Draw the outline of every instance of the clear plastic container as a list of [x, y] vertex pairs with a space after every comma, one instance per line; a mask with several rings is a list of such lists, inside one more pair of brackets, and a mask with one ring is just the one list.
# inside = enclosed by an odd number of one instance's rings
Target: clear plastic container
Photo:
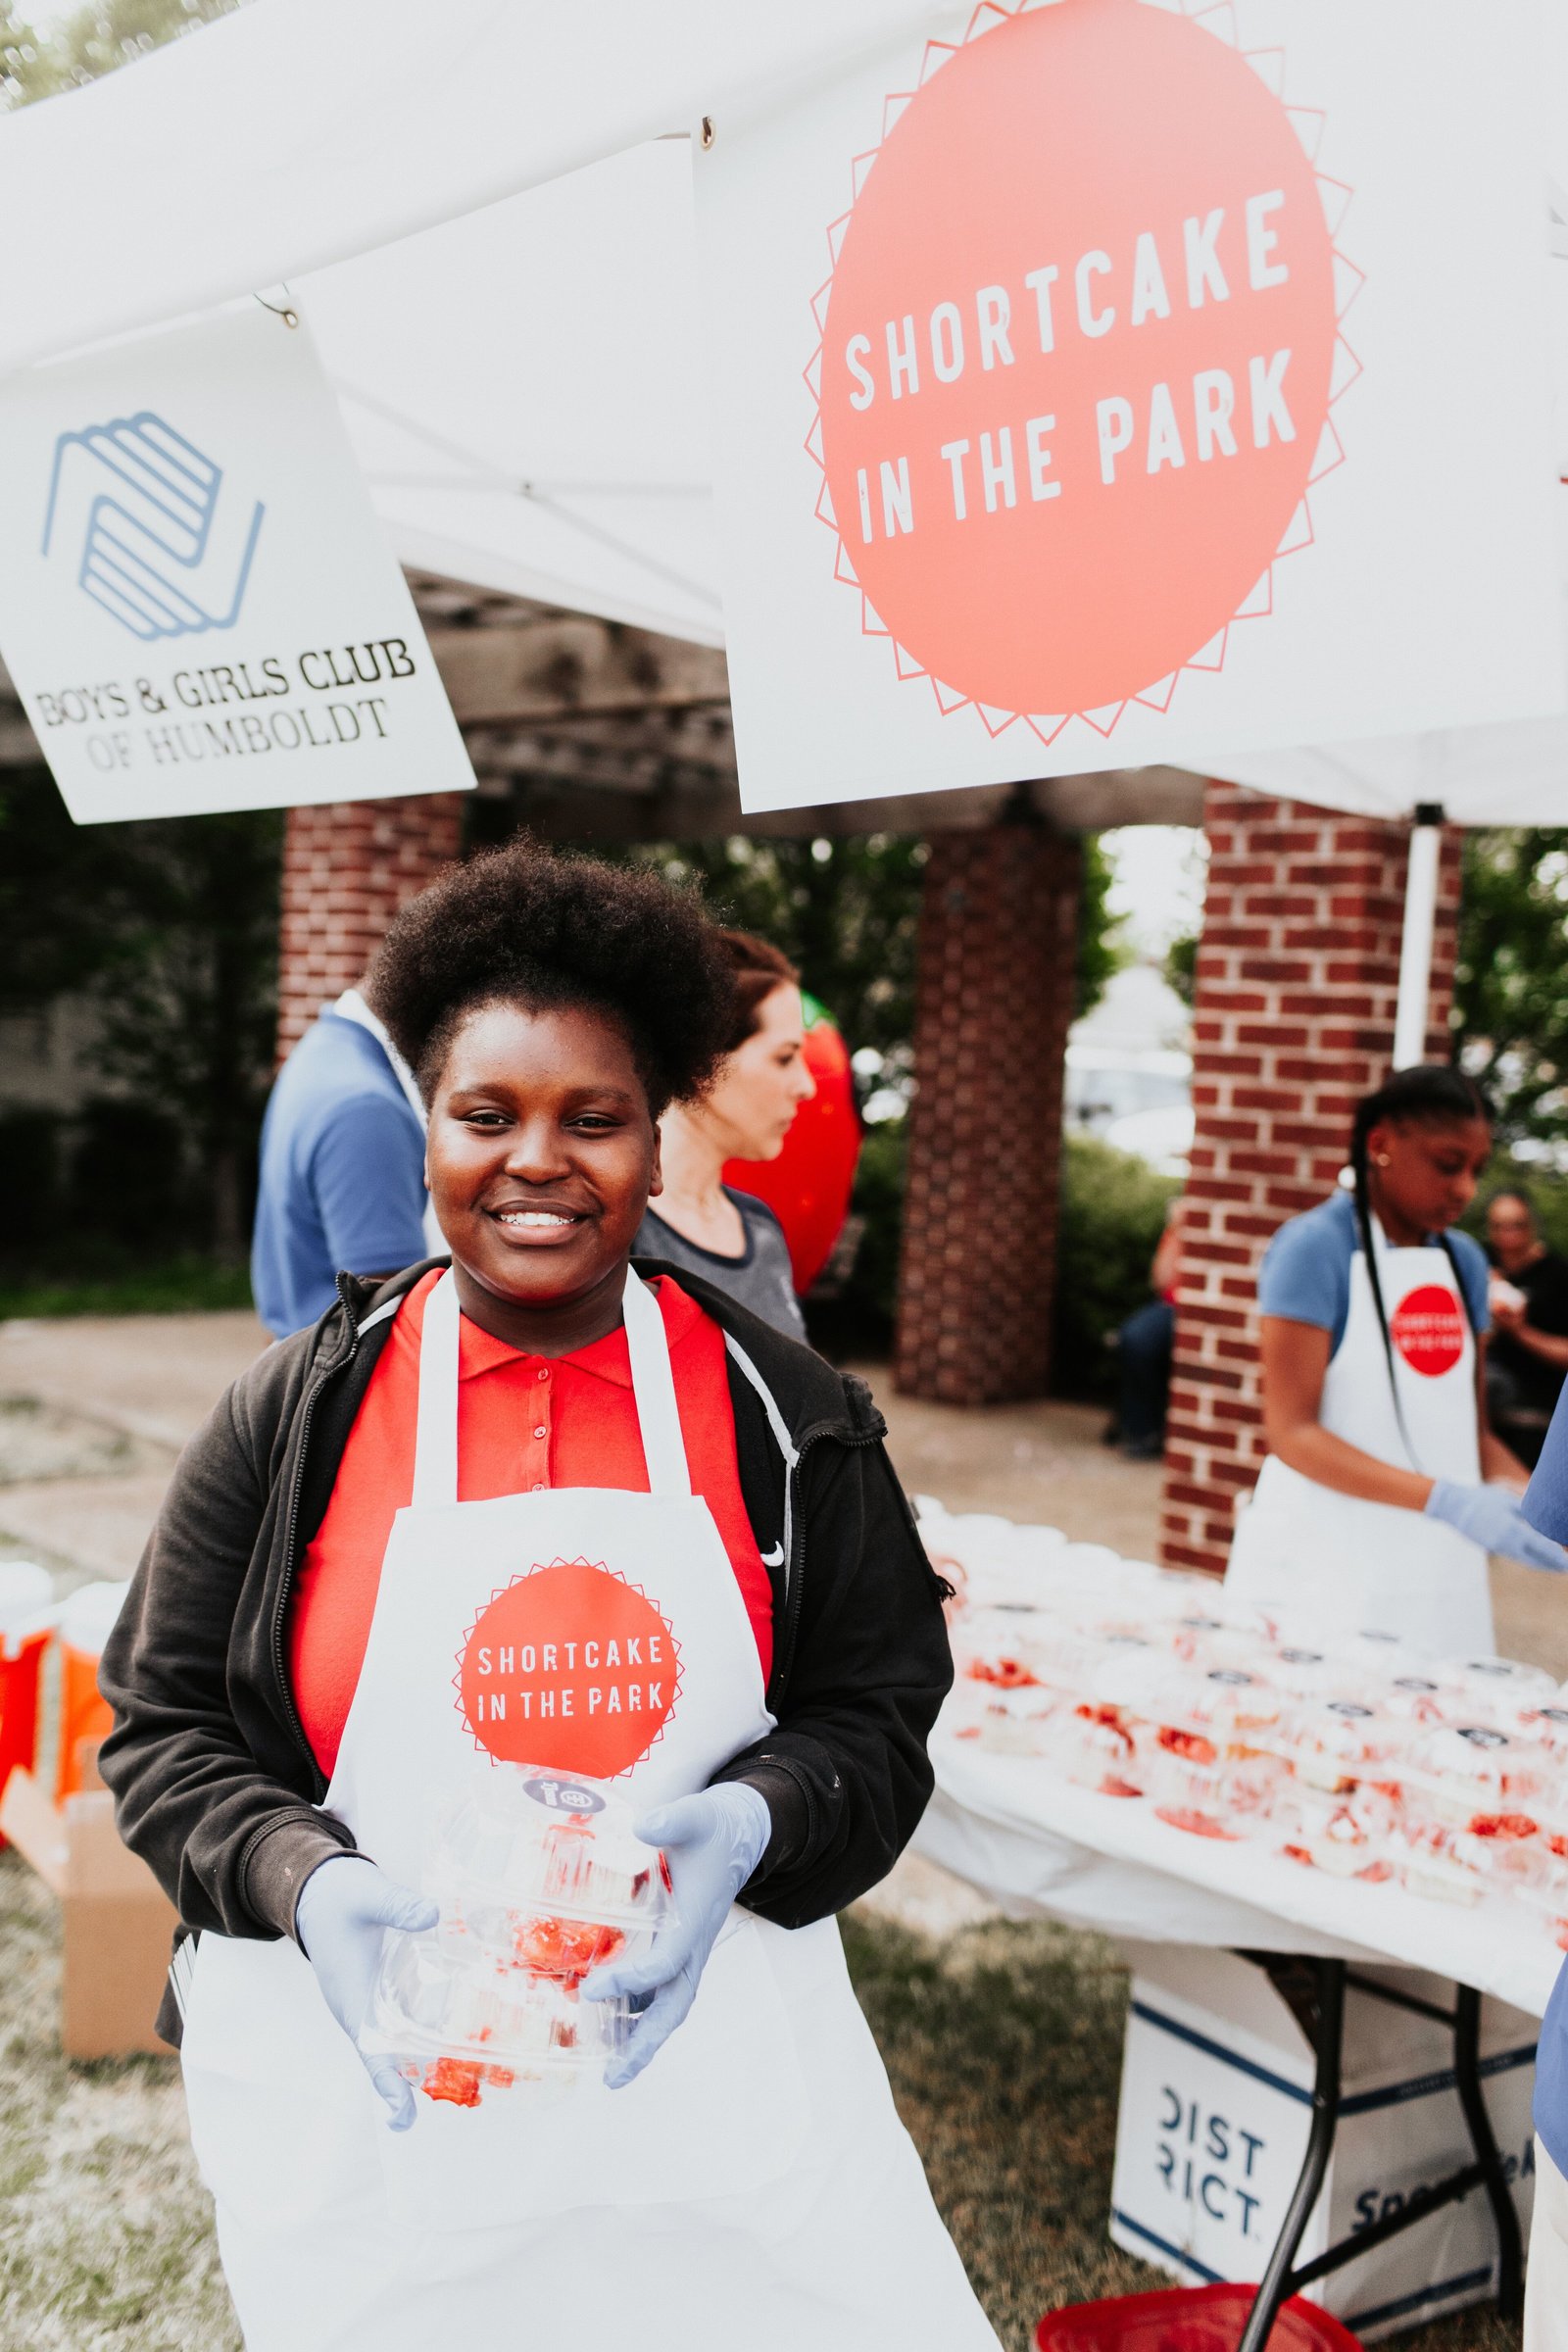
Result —
[[1456, 1830], [1486, 1829], [1486, 1824], [1527, 1819], [1534, 1829], [1544, 1805], [1555, 1799], [1561, 1777], [1542, 1749], [1493, 1727], [1468, 1723], [1432, 1727], [1411, 1743], [1400, 1776], [1410, 1812]]
[[598, 2071], [623, 2047], [633, 2018], [629, 2000], [583, 2001], [580, 1986], [592, 1967], [645, 1950], [670, 1911], [669, 1881], [661, 1856], [633, 1835], [631, 1807], [609, 1784], [503, 1763], [473, 1787], [439, 1825], [422, 1884], [441, 1905], [438, 1925], [426, 1934], [388, 1936], [361, 2045], [368, 2053], [393, 2056], [406, 2078], [434, 2099], [473, 2106], [488, 2092], [550, 2080], [564, 2085]]
[[1259, 1670], [1284, 1695], [1294, 1698], [1327, 1697], [1335, 1694], [1344, 1683], [1344, 1663], [1327, 1650], [1302, 1643], [1288, 1642], [1276, 1646], [1259, 1661]]
[[1277, 1736], [1277, 1750], [1289, 1763], [1302, 1784], [1330, 1793], [1346, 1791], [1363, 1782], [1398, 1779], [1396, 1758], [1404, 1727], [1370, 1702], [1357, 1698], [1338, 1697], [1316, 1705], [1308, 1703], [1283, 1714]]
[[1555, 1697], [1545, 1705], [1527, 1705], [1519, 1712], [1516, 1728], [1522, 1736], [1536, 1744], [1560, 1767], [1568, 1768], [1568, 1707]]
[[1205, 1835], [1239, 1837], [1252, 1834], [1268, 1819], [1285, 1778], [1285, 1768], [1273, 1757], [1247, 1754], [1206, 1763], [1160, 1745], [1140, 1761], [1147, 1793], [1162, 1819], [1175, 1819], [1177, 1827], [1196, 1828], [1196, 1817], [1201, 1816]]
[[1271, 1809], [1270, 1828], [1283, 1855], [1338, 1878], [1358, 1878], [1375, 1883], [1393, 1876], [1390, 1842], [1398, 1817], [1395, 1801], [1373, 1785], [1337, 1794], [1292, 1780], [1278, 1793]]
[[988, 1752], [1024, 1756], [1044, 1756], [1053, 1753], [1054, 1728], [1060, 1705], [1054, 1694], [1038, 1690], [993, 1692], [978, 1712], [956, 1733], [957, 1738], [972, 1739]]
[[1524, 1707], [1553, 1705], [1558, 1697], [1557, 1686], [1546, 1670], [1502, 1657], [1487, 1657], [1463, 1661], [1455, 1678], [1464, 1694], [1465, 1704], [1453, 1712], [1467, 1722], [1493, 1724], [1501, 1729], [1509, 1729]]
[[1446, 1901], [1460, 1907], [1474, 1906], [1486, 1891], [1486, 1882], [1455, 1850], [1455, 1833], [1450, 1827], [1434, 1821], [1407, 1817], [1400, 1822], [1390, 1843], [1400, 1884], [1407, 1891], [1427, 1899]]
[[1407, 1723], [1419, 1725], [1439, 1725], [1452, 1716], [1455, 1695], [1452, 1685], [1426, 1673], [1410, 1672], [1394, 1676], [1383, 1694], [1382, 1703], [1390, 1714]]
[[1165, 1619], [1170, 1644], [1178, 1657], [1202, 1666], [1234, 1666], [1256, 1671], [1273, 1648], [1273, 1626], [1264, 1613], [1230, 1602], [1212, 1592], [1204, 1600], [1190, 1603], [1178, 1613]]
[[1072, 1784], [1118, 1797], [1137, 1797], [1146, 1793], [1146, 1773], [1137, 1751], [1133, 1731], [1122, 1721], [1119, 1708], [1088, 1701], [1058, 1711], [1050, 1729], [1048, 1752], [1055, 1768]]

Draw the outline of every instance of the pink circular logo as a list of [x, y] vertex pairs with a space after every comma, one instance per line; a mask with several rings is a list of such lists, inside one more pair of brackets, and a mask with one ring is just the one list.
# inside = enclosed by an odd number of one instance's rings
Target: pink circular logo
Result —
[[1024, 14], [979, 9], [968, 37], [907, 98], [864, 171], [827, 287], [819, 387], [821, 457], [841, 565], [864, 598], [863, 626], [894, 639], [902, 672], [930, 677], [945, 708], [969, 700], [996, 725], [1021, 713], [1048, 739], [1076, 712], [1105, 727], [1134, 697], [1163, 709], [1184, 664], [1219, 665], [1225, 629], [1242, 611], [1264, 611], [1274, 557], [1310, 534], [1302, 504], [1319, 460], [1335, 369], [1337, 280], [1324, 193], [1294, 121], [1260, 68], [1211, 31], [1143, 0], [1061, 0]]

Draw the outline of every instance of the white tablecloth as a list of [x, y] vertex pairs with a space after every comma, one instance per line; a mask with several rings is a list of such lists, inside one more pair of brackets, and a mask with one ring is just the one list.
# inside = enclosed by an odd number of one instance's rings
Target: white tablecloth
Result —
[[1188, 1834], [1160, 1820], [1148, 1804], [1073, 1787], [1044, 1761], [984, 1750], [976, 1741], [955, 1739], [945, 1720], [930, 1742], [938, 1788], [914, 1842], [920, 1851], [983, 1891], [1013, 1917], [1043, 1915], [1148, 1941], [1299, 1952], [1412, 1965], [1488, 1993], [1540, 2017], [1564, 1957], [1541, 1918], [1511, 1897], [1487, 1895], [1472, 1909], [1415, 1896], [1395, 1886], [1338, 1879], [1271, 1853], [1262, 1839], [1218, 1840]]

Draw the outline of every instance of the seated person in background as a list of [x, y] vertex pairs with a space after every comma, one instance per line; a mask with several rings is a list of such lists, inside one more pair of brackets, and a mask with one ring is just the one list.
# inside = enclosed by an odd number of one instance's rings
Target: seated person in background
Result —
[[1121, 1452], [1132, 1459], [1158, 1459], [1162, 1454], [1175, 1328], [1175, 1296], [1180, 1264], [1184, 1201], [1180, 1198], [1171, 1202], [1151, 1268], [1150, 1282], [1156, 1297], [1122, 1322], [1117, 1338], [1120, 1384], [1117, 1429]]
[[366, 1275], [394, 1271], [447, 1248], [428, 1211], [424, 1177], [425, 1122], [415, 1081], [363, 988], [344, 992], [302, 1036], [277, 1076], [265, 1113], [252, 1256], [252, 1284], [258, 1314], [277, 1340], [313, 1324], [336, 1302], [339, 1272]]
[[1531, 1203], [1518, 1192], [1502, 1191], [1493, 1196], [1486, 1216], [1487, 1251], [1494, 1272], [1490, 1294], [1493, 1333], [1486, 1365], [1487, 1402], [1492, 1425], [1529, 1468], [1536, 1464], [1568, 1369], [1568, 1261], [1541, 1241]]

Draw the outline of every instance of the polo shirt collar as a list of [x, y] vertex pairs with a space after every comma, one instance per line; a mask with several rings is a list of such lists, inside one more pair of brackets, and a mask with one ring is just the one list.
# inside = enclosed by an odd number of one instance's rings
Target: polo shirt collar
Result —
[[[555, 1358], [534, 1357], [508, 1345], [465, 1317], [460, 1326], [460, 1381], [468, 1381], [489, 1372], [520, 1364], [568, 1366], [625, 1390], [631, 1387], [629, 1352], [623, 1326], [581, 1348]], [[667, 1339], [673, 1350], [703, 1315], [696, 1301], [668, 1277], [655, 1277], [650, 1285], [661, 1298]]]

